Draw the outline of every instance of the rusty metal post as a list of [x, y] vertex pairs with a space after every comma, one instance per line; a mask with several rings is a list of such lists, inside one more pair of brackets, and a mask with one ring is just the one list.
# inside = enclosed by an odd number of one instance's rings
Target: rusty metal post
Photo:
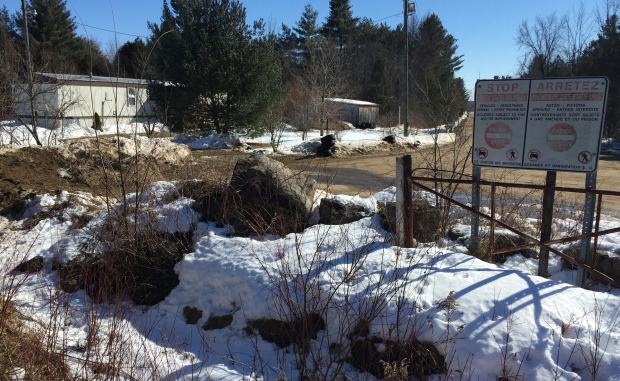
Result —
[[[603, 195], [599, 193], [597, 203], [596, 220], [594, 230], [596, 234], [594, 238], [594, 243], [592, 249], [592, 255], [589, 260], [589, 264], [592, 270], [595, 270], [595, 267], [597, 258], [598, 244], [598, 240], [600, 229], [600, 222], [602, 207], [602, 199]], [[591, 270], [589, 274], [593, 275], [595, 273]]]
[[[471, 214], [471, 223], [470, 242], [472, 246], [475, 246], [477, 239], [478, 241], [479, 231], [480, 217], [476, 214]], [[480, 185], [473, 183], [472, 186], [472, 208], [477, 211], [481, 210], [480, 209], [480, 203], [481, 199], [480, 194]], [[477, 166], [473, 166], [472, 171], [472, 177], [474, 181], [479, 181], [481, 178], [481, 167]]]
[[412, 158], [410, 154], [405, 156], [396, 158], [396, 230], [397, 240], [399, 245], [403, 247], [409, 248], [413, 247], [413, 217], [412, 194], [411, 185], [409, 180], [412, 175]]
[[[541, 235], [540, 242], [543, 243], [550, 241], [552, 232], [553, 212], [555, 193], [555, 189], [557, 174], [555, 171], [547, 171], [546, 180], [545, 184], [546, 188], [543, 193], [542, 215], [541, 230]], [[544, 277], [548, 276], [549, 251], [547, 247], [541, 246], [540, 248], [539, 261], [538, 275]]]
[[491, 210], [490, 233], [490, 252], [492, 253], [494, 252], [495, 244], [495, 203], [496, 189], [496, 185], [494, 184], [492, 185], [491, 194]]
[[[585, 200], [583, 221], [581, 234], [583, 235], [592, 233], [594, 215], [594, 211], [596, 204], [596, 195], [593, 193], [586, 193]], [[580, 245], [580, 254], [579, 261], [584, 264], [589, 264], [590, 260], [591, 238], [588, 237], [581, 240]], [[596, 185], [597, 177], [596, 173], [597, 172], [586, 174], [585, 189], [588, 190], [592, 190], [596, 189]], [[586, 276], [586, 271], [582, 268], [578, 268], [577, 272], [577, 276], [575, 280], [575, 285], [581, 287], [585, 286]], [[592, 263], [592, 267], [594, 267], [594, 263]]]

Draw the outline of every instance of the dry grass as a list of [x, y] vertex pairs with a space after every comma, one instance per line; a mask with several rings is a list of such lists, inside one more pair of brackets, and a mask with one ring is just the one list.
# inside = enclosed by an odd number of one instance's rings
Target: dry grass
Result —
[[[8, 301], [2, 300], [0, 304], [2, 304], [0, 320], [0, 380], [24, 379], [33, 381], [42, 380], [70, 380], [69, 370], [62, 355], [45, 346], [38, 333], [30, 327], [36, 326], [35, 322], [25, 317]], [[22, 378], [15, 378], [21, 375]]]

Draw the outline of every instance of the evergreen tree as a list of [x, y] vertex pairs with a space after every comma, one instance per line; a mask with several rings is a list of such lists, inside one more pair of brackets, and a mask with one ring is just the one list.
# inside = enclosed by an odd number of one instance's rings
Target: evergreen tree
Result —
[[320, 34], [320, 29], [317, 23], [318, 11], [314, 10], [311, 4], [306, 4], [305, 8], [300, 20], [297, 21], [296, 25], [293, 29], [297, 38], [297, 45], [300, 50], [303, 51], [306, 57], [309, 49], [316, 47], [316, 41]]
[[285, 80], [289, 82], [293, 81], [296, 74], [300, 69], [301, 65], [307, 64], [311, 54], [312, 49], [316, 49], [320, 44], [321, 34], [321, 30], [317, 23], [318, 12], [314, 10], [310, 4], [306, 4], [303, 14], [292, 29], [285, 25], [282, 25], [282, 30], [278, 38], [278, 44], [282, 54], [283, 61], [283, 65], [286, 69], [285, 74]]
[[602, 26], [597, 39], [591, 42], [590, 46], [586, 50], [581, 60], [581, 65], [584, 71], [587, 75], [598, 76], [607, 76], [609, 79], [608, 97], [605, 120], [606, 130], [606, 135], [617, 139], [620, 138], [620, 68], [618, 64], [620, 61], [620, 20], [617, 14], [611, 14]]
[[66, 1], [62, 0], [29, 0], [27, 15], [28, 15], [28, 29], [30, 34], [34, 41], [38, 42], [42, 48], [53, 50], [60, 55], [71, 55], [77, 49], [81, 48], [78, 37], [76, 33], [76, 25], [68, 9], [66, 9]]
[[21, 27], [17, 26], [22, 24], [15, 24], [16, 20], [10, 17], [8, 8], [4, 4], [0, 10], [0, 33], [3, 33], [3, 37], [8, 39], [14, 41], [18, 38], [21, 32]]
[[[355, 86], [354, 93], [361, 99], [381, 104], [381, 114], [398, 114], [398, 98], [394, 95], [398, 94], [399, 82], [402, 75], [402, 59], [397, 59], [402, 53], [402, 32], [391, 30], [386, 24], [378, 25], [370, 19], [363, 18], [358, 24], [354, 39], [353, 47], [348, 49], [348, 53], [351, 57], [351, 61], [355, 68], [356, 76], [351, 86]], [[396, 124], [397, 118], [390, 118], [390, 123]]]
[[[165, 1], [160, 25], [149, 24], [152, 32], [152, 42], [157, 41], [157, 63], [164, 80], [176, 84], [165, 91], [160, 88], [156, 100], [161, 107], [172, 107], [176, 119], [169, 121], [172, 127], [179, 130], [190, 128], [197, 128], [203, 131], [213, 130], [219, 133], [226, 133], [236, 129], [251, 129], [257, 127], [266, 106], [261, 100], [274, 82], [280, 83], [281, 77], [278, 61], [269, 50], [264, 38], [264, 28], [257, 26], [257, 38], [253, 39], [252, 32], [245, 22], [245, 10], [237, 0], [172, 0], [169, 8]], [[177, 93], [170, 98], [170, 91]]]
[[454, 75], [463, 65], [463, 55], [456, 55], [457, 48], [456, 39], [446, 31], [437, 15], [433, 14], [422, 21], [419, 28], [414, 35], [412, 52], [413, 56], [410, 76], [415, 80], [415, 88], [414, 95], [416, 115], [422, 118], [422, 123], [427, 125], [434, 126], [454, 120], [466, 109], [467, 99], [467, 93], [462, 79]]
[[354, 32], [356, 26], [359, 19], [353, 17], [351, 7], [349, 0], [330, 0], [329, 6], [330, 8], [330, 12], [325, 24], [323, 27], [323, 32], [325, 36], [337, 39], [337, 40], [341, 49]]
[[11, 118], [13, 114], [13, 103], [12, 85], [16, 80], [16, 75], [19, 59], [17, 55], [13, 41], [16, 36], [16, 32], [9, 16], [8, 7], [4, 6], [0, 10], [0, 120], [7, 120]]
[[[96, 42], [92, 40], [85, 39], [77, 35], [76, 31], [77, 27], [73, 17], [67, 8], [65, 0], [28, 0], [27, 9], [28, 29], [33, 62], [36, 71], [51, 71], [81, 74], [89, 74], [102, 75], [108, 73], [108, 63]], [[22, 12], [17, 12], [13, 17], [13, 22], [17, 25], [21, 25], [20, 21], [22, 16]], [[19, 36], [21, 46], [25, 44], [25, 37], [20, 29]]]
[[148, 50], [146, 45], [141, 38], [137, 38], [133, 41], [128, 41], [120, 47], [115, 56], [114, 63], [117, 67], [118, 75], [122, 77], [135, 78], [142, 78], [151, 76], [150, 70], [150, 66], [148, 63]]

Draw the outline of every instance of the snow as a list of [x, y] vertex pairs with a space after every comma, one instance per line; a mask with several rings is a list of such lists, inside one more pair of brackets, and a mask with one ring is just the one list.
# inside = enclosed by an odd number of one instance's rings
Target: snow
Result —
[[379, 106], [378, 104], [366, 101], [355, 100], [351, 99], [337, 98], [329, 98], [326, 100], [336, 103], [340, 103], [353, 105], [368, 106]]
[[[282, 130], [276, 132], [273, 137], [269, 134], [264, 134], [255, 138], [233, 134], [213, 134], [206, 136], [190, 136], [182, 134], [177, 134], [168, 139], [174, 143], [185, 144], [192, 150], [225, 149], [237, 147], [240, 143], [270, 145], [273, 139], [277, 143], [279, 154], [303, 154], [314, 153], [319, 145], [321, 136], [318, 130], [307, 131], [306, 141], [302, 140], [302, 133], [289, 126], [285, 126]], [[440, 126], [435, 129], [422, 129], [415, 131], [408, 137], [403, 137], [403, 126], [398, 126], [386, 128], [381, 127], [373, 129], [357, 129], [351, 127], [334, 133], [338, 143], [354, 149], [374, 147], [382, 143], [382, 139], [389, 135], [395, 135], [397, 143], [416, 145], [430, 145], [435, 144], [435, 138], [438, 144], [446, 144], [454, 141], [455, 137], [454, 133], [448, 133], [445, 126]], [[38, 127], [37, 132], [41, 142], [44, 146], [53, 145], [62, 145], [66, 139], [74, 139], [97, 136], [97, 132], [90, 127], [85, 127], [75, 124], [70, 125], [54, 130]], [[34, 145], [35, 141], [27, 129], [33, 126], [26, 126], [16, 121], [5, 121], [0, 123], [0, 145]], [[143, 134], [146, 130], [142, 122], [125, 125], [106, 124], [98, 134], [103, 135], [128, 134], [135, 137], [139, 134]], [[168, 131], [165, 126], [158, 124], [154, 127], [157, 132]], [[273, 153], [273, 149], [270, 147], [258, 149], [266, 153]]]
[[[295, 296], [302, 281], [314, 295], [319, 310], [326, 314], [327, 327], [313, 341], [315, 350], [328, 354], [330, 344], [347, 342], [347, 329], [359, 314], [373, 313], [366, 336], [405, 340], [415, 334], [417, 340], [432, 342], [442, 352], [448, 353], [449, 371], [453, 376], [471, 373], [474, 380], [496, 380], [504, 374], [528, 380], [592, 380], [587, 369], [592, 355], [600, 361], [597, 379], [617, 380], [620, 373], [620, 293], [613, 289], [608, 292], [591, 291], [568, 284], [575, 271], [562, 270], [559, 259], [551, 255], [551, 279], [536, 276], [537, 261], [517, 255], [498, 265], [486, 263], [467, 254], [467, 249], [456, 242], [445, 245], [421, 245], [410, 250], [394, 246], [391, 235], [382, 229], [376, 214], [353, 223], [338, 226], [316, 225], [296, 235], [243, 238], [227, 236], [228, 229], [199, 221], [199, 215], [190, 208], [191, 200], [181, 197], [173, 183], [156, 182], [139, 194], [128, 194], [127, 203], [138, 206], [141, 224], [154, 224], [159, 231], [194, 230], [194, 249], [175, 266], [180, 282], [162, 303], [147, 309], [131, 305], [96, 305], [81, 290], [64, 298], [62, 336], [71, 359], [85, 356], [77, 350], [94, 331], [104, 336], [113, 332], [125, 340], [118, 349], [133, 367], [126, 368], [134, 379], [152, 379], [153, 372], [137, 371], [155, 364], [173, 379], [201, 379], [236, 380], [253, 377], [271, 381], [283, 374], [289, 379], [297, 379], [294, 353], [245, 332], [249, 320], [265, 318], [286, 318], [297, 306], [282, 295]], [[70, 221], [55, 216], [41, 221], [29, 231], [9, 229], [3, 238], [4, 260], [42, 255], [46, 262], [71, 259], [80, 252], [80, 247], [103, 227], [108, 214], [103, 204], [98, 215], [85, 227], [73, 229]], [[20, 309], [44, 325], [58, 318], [49, 297], [56, 284], [56, 272], [49, 269], [36, 276], [15, 275], [14, 298]], [[372, 214], [377, 201], [393, 199], [393, 187], [368, 198], [326, 194], [341, 201], [365, 206]], [[23, 217], [30, 216], [71, 198], [67, 192], [58, 196], [42, 195], [35, 198]], [[200, 328], [210, 316], [233, 315], [232, 325], [208, 332]], [[186, 324], [182, 311], [187, 305], [203, 311], [197, 324]], [[373, 379], [349, 366], [344, 368], [350, 379]], [[608, 248], [620, 247], [620, 234], [605, 236]], [[84, 371], [77, 362], [69, 362], [74, 372]], [[467, 225], [456, 226], [463, 234], [470, 234]], [[100, 356], [112, 357], [102, 346]], [[97, 316], [98, 326], [93, 326], [92, 316]], [[120, 199], [111, 212], [120, 210]], [[386, 351], [385, 342], [377, 347]], [[434, 375], [433, 380], [448, 376]]]
[[[97, 134], [102, 135], [129, 134], [132, 135], [141, 134], [146, 131], [145, 125], [141, 123], [134, 123], [125, 125], [106, 124], [102, 127], [102, 131], [95, 131], [94, 128], [81, 126], [77, 124], [72, 124], [52, 130], [41, 127], [37, 127], [37, 133], [42, 144], [45, 145], [60, 145], [64, 139], [73, 139], [85, 137], [93, 137]], [[30, 125], [26, 126], [16, 121], [5, 121], [0, 123], [0, 145], [10, 144], [17, 145], [32, 145], [37, 144], [28, 129], [33, 127]], [[154, 130], [158, 132], [167, 131], [166, 127], [160, 124], [156, 124]]]
[[[369, 217], [344, 225], [314, 225], [298, 234], [244, 238], [229, 236], [230, 227], [200, 221], [200, 216], [192, 207], [193, 200], [181, 197], [174, 183], [162, 181], [108, 204], [90, 194], [62, 192], [35, 196], [20, 216], [0, 217], [0, 266], [5, 274], [0, 289], [26, 315], [38, 323], [28, 325], [64, 355], [77, 378], [95, 378], [95, 369], [84, 364], [123, 362], [114, 379], [133, 380], [295, 380], [300, 378], [293, 346], [283, 349], [250, 333], [247, 327], [251, 320], [270, 318], [288, 320], [303, 304], [303, 295], [310, 295], [309, 305], [324, 316], [326, 325], [308, 345], [316, 356], [306, 359], [309, 366], [317, 365], [319, 375], [332, 376], [335, 365], [322, 361], [348, 345], [352, 328], [363, 318], [368, 322], [368, 332], [356, 338], [373, 339], [379, 352], [388, 350], [387, 340], [412, 340], [431, 342], [447, 359], [447, 374], [430, 376], [429, 380], [466, 380], [495, 381], [499, 379], [548, 380], [620, 380], [620, 290], [598, 285], [595, 291], [572, 286], [577, 271], [563, 269], [560, 258], [550, 255], [549, 279], [536, 276], [538, 260], [520, 255], [510, 256], [503, 265], [486, 263], [469, 255], [464, 243], [471, 233], [468, 224], [454, 226], [464, 237], [454, 242], [446, 238], [409, 249], [397, 247], [391, 234], [382, 229], [376, 210], [377, 202], [394, 201], [395, 188], [388, 188], [370, 197], [316, 194], [363, 206]], [[58, 275], [51, 264], [62, 264], [78, 256], [106, 231], [106, 222], [117, 221], [119, 215], [126, 219], [128, 229], [149, 227], [161, 232], [193, 231], [193, 248], [175, 267], [180, 282], [162, 302], [147, 308], [124, 300], [114, 304], [96, 304], [83, 290], [67, 295], [58, 290]], [[338, 138], [345, 144], [376, 144], [388, 129], [343, 131]], [[43, 256], [46, 269], [34, 276], [10, 271], [20, 262], [37, 256]], [[225, 328], [206, 331], [202, 327], [211, 316], [232, 315], [232, 324]], [[620, 232], [599, 238], [600, 248], [620, 255]], [[297, 132], [285, 131], [280, 148], [293, 151], [304, 144]], [[218, 136], [191, 142], [180, 136], [173, 140], [213, 148], [230, 143]], [[341, 370], [350, 380], [374, 380], [372, 376], [345, 364]], [[184, 308], [194, 307], [203, 312], [196, 325], [185, 322]], [[432, 142], [434, 130], [417, 132], [409, 141]], [[567, 216], [554, 222], [559, 230], [581, 224]], [[71, 216], [91, 212], [93, 218], [84, 226], [77, 226]], [[618, 226], [618, 220], [603, 219], [601, 230]], [[439, 131], [438, 139], [448, 141], [454, 135]], [[43, 217], [33, 227], [26, 224], [29, 218]], [[245, 142], [269, 142], [265, 136]], [[2, 128], [17, 131], [18, 127], [4, 123]], [[309, 139], [318, 139], [318, 132], [310, 132]]]

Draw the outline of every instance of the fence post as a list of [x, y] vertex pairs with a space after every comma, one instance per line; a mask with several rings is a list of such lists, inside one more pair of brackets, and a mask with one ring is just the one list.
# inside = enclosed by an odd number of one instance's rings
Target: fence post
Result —
[[[592, 232], [594, 216], [594, 211], [596, 203], [596, 196], [592, 193], [586, 193], [584, 209], [584, 216], [581, 234], [589, 234]], [[579, 259], [581, 263], [589, 265], [591, 244], [591, 238], [583, 238], [580, 243], [580, 255]], [[586, 190], [592, 190], [596, 189], [597, 176], [596, 172], [586, 174], [585, 187]], [[586, 274], [585, 269], [579, 267], [577, 271], [577, 276], [575, 280], [575, 285], [581, 287], [585, 286]]]
[[[473, 248], [477, 243], [479, 232], [480, 216], [476, 214], [471, 214], [471, 224], [470, 243]], [[472, 208], [477, 211], [480, 211], [480, 185], [476, 184], [472, 184]], [[481, 167], [477, 166], [473, 166], [472, 171], [472, 176], [474, 181], [479, 181], [481, 178]]]
[[[547, 171], [545, 184], [546, 188], [543, 193], [542, 215], [541, 230], [541, 236], [540, 240], [543, 244], [550, 241], [552, 231], [553, 213], [555, 190], [554, 188], [556, 184], [557, 172], [553, 171]], [[548, 272], [549, 250], [544, 246], [540, 246], [539, 262], [538, 275], [544, 277], [548, 277]]]
[[412, 158], [410, 154], [405, 156], [396, 158], [396, 233], [398, 245], [407, 248], [413, 247], [412, 194], [409, 179], [412, 175]]

